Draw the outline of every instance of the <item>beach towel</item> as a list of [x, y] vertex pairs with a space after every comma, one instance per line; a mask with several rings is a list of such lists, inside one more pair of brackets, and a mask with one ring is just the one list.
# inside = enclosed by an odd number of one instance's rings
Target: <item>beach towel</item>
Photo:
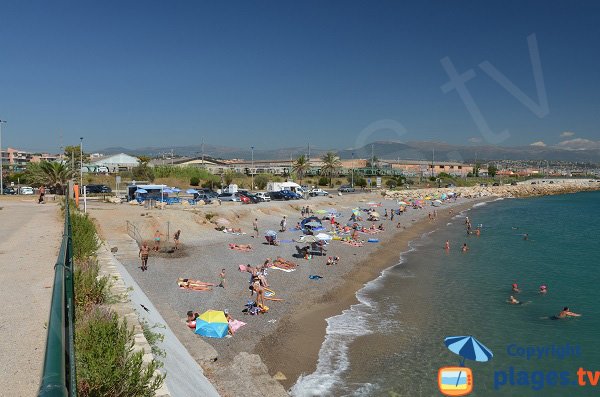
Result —
[[247, 272], [247, 266], [245, 265], [239, 265], [239, 271], [242, 272]]
[[286, 269], [280, 268], [276, 266], [273, 266], [270, 268], [280, 270], [286, 272], [292, 272], [296, 270], [297, 269]]
[[231, 329], [232, 333], [234, 333], [240, 328], [245, 325], [246, 325], [246, 323], [239, 320], [233, 320], [229, 322], [229, 325]]
[[248, 233], [242, 232], [234, 232], [228, 231], [226, 228], [225, 230], [224, 228], [223, 233], [235, 235], [245, 235]]
[[317, 280], [323, 278], [322, 276], [316, 275], [309, 275], [308, 278], [310, 279], [314, 279], [312, 280], [316, 279]]

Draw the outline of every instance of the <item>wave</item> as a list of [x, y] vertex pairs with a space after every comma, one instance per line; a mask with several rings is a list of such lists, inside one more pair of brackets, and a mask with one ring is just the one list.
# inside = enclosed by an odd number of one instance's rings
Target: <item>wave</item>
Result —
[[487, 202], [479, 202], [481, 203], [477, 203], [472, 206], [472, 208], [482, 207], [483, 206], [487, 205]]
[[[377, 302], [369, 298], [369, 293], [380, 288], [387, 273], [393, 268], [403, 263], [405, 255], [417, 249], [411, 240], [408, 250], [401, 253], [398, 262], [382, 271], [377, 278], [366, 283], [356, 294], [359, 303], [352, 306], [338, 315], [327, 319], [326, 337], [320, 348], [316, 370], [312, 374], [301, 375], [289, 391], [293, 397], [312, 397], [330, 395], [334, 389], [344, 390], [341, 394], [351, 396], [358, 396], [370, 394], [377, 389], [377, 386], [369, 383], [346, 385], [343, 376], [350, 366], [348, 353], [350, 344], [358, 337], [371, 334], [376, 331], [381, 333], [381, 328], [388, 328], [389, 332], [393, 332], [400, 327], [400, 322], [391, 320], [385, 322], [385, 327], [381, 327], [381, 312]], [[421, 238], [427, 237], [431, 232], [422, 234]], [[397, 310], [395, 306], [386, 310]], [[374, 318], [378, 321], [369, 321]]]

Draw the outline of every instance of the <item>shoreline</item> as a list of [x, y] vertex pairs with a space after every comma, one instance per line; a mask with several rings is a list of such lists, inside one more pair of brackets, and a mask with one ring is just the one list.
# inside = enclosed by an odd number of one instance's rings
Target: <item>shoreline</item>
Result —
[[[270, 374], [282, 372], [288, 379], [280, 381], [287, 391], [295, 384], [300, 376], [314, 372], [317, 366], [319, 353], [326, 336], [327, 319], [340, 314], [354, 305], [360, 303], [356, 295], [367, 283], [380, 277], [384, 271], [399, 263], [401, 255], [410, 249], [409, 243], [443, 226], [455, 215], [471, 208], [478, 203], [493, 201], [493, 197], [478, 199], [470, 199], [466, 202], [460, 202], [450, 207], [442, 207], [445, 211], [439, 214], [436, 220], [432, 223], [426, 217], [422, 217], [408, 227], [392, 234], [366, 259], [355, 264], [350, 274], [345, 277], [343, 283], [321, 296], [313, 297], [310, 303], [303, 303], [304, 310], [292, 311], [282, 320], [276, 330], [264, 336], [254, 349], [254, 353], [258, 354], [269, 369]], [[449, 214], [447, 209], [452, 209], [453, 213]]]

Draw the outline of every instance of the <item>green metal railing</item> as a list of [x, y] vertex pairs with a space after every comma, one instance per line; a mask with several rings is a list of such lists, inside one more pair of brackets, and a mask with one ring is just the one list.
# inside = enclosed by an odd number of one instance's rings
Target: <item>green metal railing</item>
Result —
[[74, 338], [74, 278], [72, 236], [68, 197], [65, 196], [65, 216], [63, 236], [58, 258], [54, 269], [55, 273], [53, 286], [45, 355], [41, 382], [38, 394], [39, 397], [76, 397], [76, 384]]

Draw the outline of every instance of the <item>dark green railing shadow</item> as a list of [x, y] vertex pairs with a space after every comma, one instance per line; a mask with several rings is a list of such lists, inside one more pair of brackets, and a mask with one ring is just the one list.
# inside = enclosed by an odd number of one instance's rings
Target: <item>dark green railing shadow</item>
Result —
[[77, 396], [76, 385], [74, 339], [74, 278], [72, 236], [68, 197], [65, 197], [65, 215], [63, 236], [58, 257], [55, 266], [55, 270], [46, 346], [41, 382], [38, 394], [39, 397], [73, 397]]

